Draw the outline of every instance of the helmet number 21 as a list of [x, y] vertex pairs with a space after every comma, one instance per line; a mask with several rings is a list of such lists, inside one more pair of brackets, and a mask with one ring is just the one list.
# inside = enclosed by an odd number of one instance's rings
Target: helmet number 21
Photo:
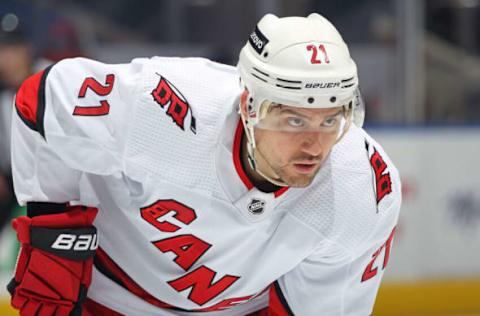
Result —
[[319, 49], [322, 55], [323, 55], [323, 59], [326, 64], [330, 63], [330, 62], [325, 46], [322, 44], [318, 46], [318, 47], [312, 44], [310, 44], [306, 46], [306, 48], [307, 50], [312, 52], [311, 59], [312, 60], [310, 60], [312, 64], [321, 64], [322, 62], [322, 60], [318, 59], [318, 51]]

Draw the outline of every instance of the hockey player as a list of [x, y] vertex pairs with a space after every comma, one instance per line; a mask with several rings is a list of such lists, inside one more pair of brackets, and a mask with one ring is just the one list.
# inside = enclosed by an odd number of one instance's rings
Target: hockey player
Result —
[[20, 203], [27, 205], [28, 215], [14, 220], [13, 225], [22, 244], [14, 279], [8, 284], [13, 306], [26, 315], [369, 315], [388, 259], [401, 203], [399, 174], [381, 147], [361, 127], [363, 119], [356, 67], [342, 38], [333, 25], [320, 15], [280, 18], [270, 14], [262, 18], [241, 51], [237, 69], [199, 58], [167, 58], [135, 59], [129, 64], [109, 65], [82, 58], [65, 60], [26, 80], [17, 93], [13, 129], [13, 171], [16, 195]]

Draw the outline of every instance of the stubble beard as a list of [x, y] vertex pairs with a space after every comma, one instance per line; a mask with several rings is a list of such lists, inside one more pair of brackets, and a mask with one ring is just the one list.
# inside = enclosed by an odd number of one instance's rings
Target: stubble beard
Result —
[[317, 166], [317, 170], [316, 170], [310, 174], [293, 174], [286, 169], [294, 167], [290, 164], [284, 166], [273, 168], [274, 172], [278, 175], [280, 180], [288, 185], [289, 187], [304, 188], [310, 185], [321, 168]]
[[[288, 185], [289, 187], [304, 188], [310, 185], [313, 181], [315, 177], [320, 170], [323, 163], [324, 157], [305, 156], [290, 158], [286, 163], [278, 160], [274, 152], [268, 150], [264, 151], [259, 141], [256, 148], [257, 154], [257, 160], [260, 155], [264, 163], [277, 177], [273, 177], [271, 178]], [[302, 174], [295, 172], [293, 164], [296, 162], [305, 160], [314, 161], [318, 161], [319, 165], [316, 170], [309, 174]]]
[[[304, 188], [310, 185], [321, 168], [323, 161], [323, 157], [300, 157], [291, 159], [286, 163], [279, 161], [275, 161], [275, 159], [268, 159], [275, 155], [265, 155], [262, 151], [257, 148], [266, 163], [276, 176], [275, 178], [291, 187]], [[293, 164], [297, 161], [301, 161], [304, 160], [320, 161], [319, 165], [316, 170], [309, 174], [302, 174], [295, 172]]]

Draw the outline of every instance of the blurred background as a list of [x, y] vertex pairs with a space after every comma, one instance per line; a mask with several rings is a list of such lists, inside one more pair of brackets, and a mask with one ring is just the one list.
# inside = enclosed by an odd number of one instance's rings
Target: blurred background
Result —
[[136, 57], [165, 56], [201, 56], [232, 65], [236, 65], [238, 53], [258, 19], [266, 13], [274, 13], [280, 16], [297, 15], [304, 16], [311, 12], [321, 13], [333, 22], [344, 37], [358, 66], [361, 89], [367, 104], [365, 129], [382, 144], [401, 172], [404, 201], [392, 255], [377, 299], [374, 316], [446, 315], [480, 315], [480, 166], [478, 161], [480, 156], [480, 0], [197, 0], [108, 0], [100, 1], [48, 0], [24, 1], [0, 0], [0, 226], [0, 309], [0, 315], [16, 315], [9, 307], [5, 285], [11, 277], [18, 247], [8, 222], [23, 211], [16, 203], [12, 191], [9, 152], [9, 128], [13, 96], [20, 83], [29, 75], [61, 59], [76, 56], [84, 56], [110, 63], [127, 62]]

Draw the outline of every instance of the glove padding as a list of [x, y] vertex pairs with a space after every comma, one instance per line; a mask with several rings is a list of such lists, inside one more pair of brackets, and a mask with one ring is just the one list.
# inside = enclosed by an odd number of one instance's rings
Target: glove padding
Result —
[[91, 278], [93, 259], [98, 244], [96, 230], [92, 225], [98, 209], [79, 206], [73, 206], [63, 213], [37, 216], [32, 218], [23, 216], [13, 220], [12, 225], [22, 246], [19, 255], [16, 267], [15, 276], [9, 284], [8, 289], [12, 295], [11, 303], [14, 308], [19, 309], [22, 316], [32, 315], [43, 316], [82, 316], [82, 304], [86, 296], [87, 290], [91, 282]]

